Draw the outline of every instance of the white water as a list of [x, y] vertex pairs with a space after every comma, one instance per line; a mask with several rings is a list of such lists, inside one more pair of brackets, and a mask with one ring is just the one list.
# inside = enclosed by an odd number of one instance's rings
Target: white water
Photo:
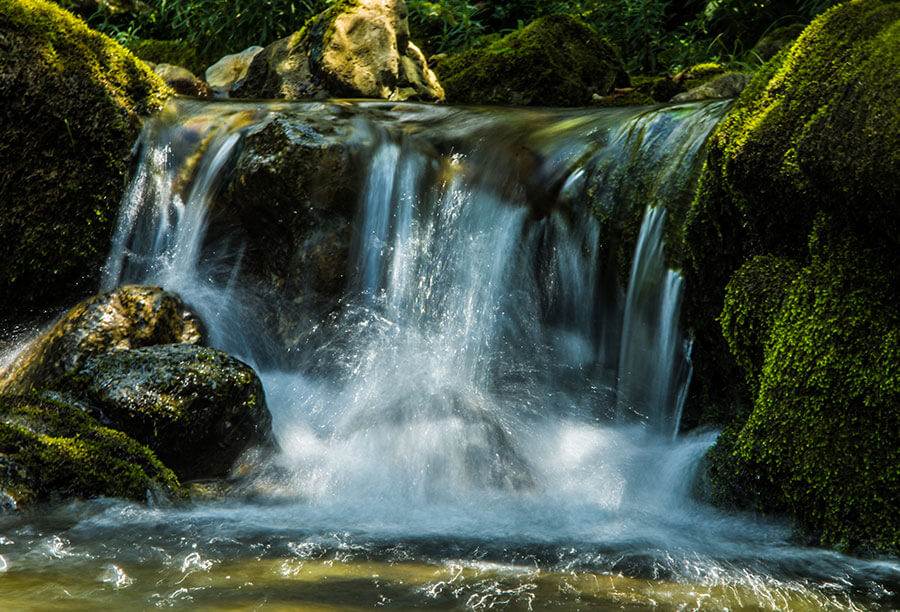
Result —
[[[409, 107], [386, 120], [359, 111], [352, 138], [366, 147], [348, 292], [333, 318], [321, 321], [298, 368], [264, 366], [280, 348], [258, 329], [257, 300], [239, 282], [243, 246], [207, 233], [207, 207], [240, 151], [241, 138], [279, 113], [322, 113], [324, 106], [213, 106], [188, 117], [170, 110], [167, 120], [147, 128], [141, 164], [123, 209], [104, 284], [144, 281], [178, 292], [202, 315], [214, 345], [259, 367], [281, 452], [260, 464], [243, 497], [181, 509], [146, 509], [118, 504], [94, 509], [67, 534], [92, 559], [110, 559], [103, 581], [129, 586], [121, 563], [152, 564], [163, 554], [186, 576], [235, 558], [356, 559], [496, 564], [524, 578], [513, 587], [461, 590], [469, 608], [536, 598], [533, 571], [589, 572], [692, 584], [691, 603], [664, 609], [749, 607], [755, 609], [854, 609], [853, 594], [889, 602], [897, 565], [851, 560], [790, 544], [788, 527], [721, 513], [694, 501], [690, 493], [699, 460], [717, 436], [713, 431], [676, 436], [689, 373], [689, 346], [677, 327], [682, 279], [664, 266], [665, 205], [684, 195], [703, 140], [725, 108], [721, 105], [646, 112], [631, 110], [550, 116], [490, 115]], [[609, 282], [603, 230], [580, 199], [590, 189], [601, 206], [635, 205], [626, 199], [649, 194], [626, 289]], [[455, 146], [444, 158], [412, 143], [432, 130], [455, 130], [467, 137], [525, 129], [542, 162], [531, 176], [509, 178], [504, 146]], [[556, 212], [537, 220], [521, 204], [521, 195], [548, 199], [550, 191], [524, 185], [532, 179], [560, 185]], [[176, 196], [191, 138], [199, 132], [207, 144], [186, 199]], [[455, 579], [423, 586], [420, 597], [445, 593]], [[446, 168], [436, 185], [424, 179], [436, 163]], [[43, 540], [24, 529], [17, 538], [35, 548]], [[105, 554], [89, 547], [99, 534], [108, 542]], [[24, 563], [28, 553], [7, 556], [3, 563]], [[631, 178], [651, 186], [641, 192], [630, 186]], [[654, 608], [656, 594], [634, 604]], [[178, 603], [177, 589], [160, 602]], [[134, 532], [147, 538], [130, 549]]]

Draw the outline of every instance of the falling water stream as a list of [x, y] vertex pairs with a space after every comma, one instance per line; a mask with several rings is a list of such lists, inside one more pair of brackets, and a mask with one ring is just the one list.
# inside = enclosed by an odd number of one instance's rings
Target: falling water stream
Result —
[[[468, 109], [379, 103], [204, 103], [182, 99], [147, 126], [139, 150], [140, 162], [122, 209], [102, 289], [130, 282], [156, 284], [180, 294], [203, 318], [212, 345], [254, 365], [263, 381], [279, 450], [242, 462], [239, 485], [224, 496], [180, 506], [97, 500], [55, 507], [35, 516], [0, 517], [0, 602], [9, 610], [186, 608], [217, 610], [497, 609], [704, 610], [880, 610], [900, 607], [900, 566], [895, 560], [857, 560], [792, 541], [789, 525], [710, 509], [692, 496], [699, 461], [718, 435], [713, 431], [678, 432], [690, 372], [690, 341], [679, 328], [682, 277], [666, 265], [666, 221], [691, 197], [706, 137], [727, 109], [727, 102], [663, 107], [573, 111]], [[342, 292], [303, 329], [273, 329], [267, 312], [303, 297], [248, 281], [254, 248], [241, 233], [222, 230], [222, 194], [244, 179], [240, 170], [265, 158], [248, 141], [278, 124], [287, 140], [341, 148], [354, 175], [333, 177], [334, 168], [321, 167], [322, 184], [340, 183], [353, 196], [350, 241], [341, 270]]]

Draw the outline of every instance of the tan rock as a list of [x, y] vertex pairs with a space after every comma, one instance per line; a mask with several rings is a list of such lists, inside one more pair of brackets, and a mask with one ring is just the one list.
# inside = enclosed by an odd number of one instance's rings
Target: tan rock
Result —
[[238, 53], [225, 56], [209, 67], [205, 73], [205, 81], [219, 94], [227, 94], [241, 82], [246, 76], [251, 63], [256, 55], [263, 51], [263, 46], [251, 46]]

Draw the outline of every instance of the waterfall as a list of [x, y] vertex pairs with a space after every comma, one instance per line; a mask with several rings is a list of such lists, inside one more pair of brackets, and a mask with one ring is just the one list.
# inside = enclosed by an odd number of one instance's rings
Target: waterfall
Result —
[[[440, 500], [462, 500], [473, 492], [538, 490], [551, 480], [559, 446], [581, 436], [603, 447], [615, 438], [590, 432], [598, 424], [664, 441], [676, 435], [690, 369], [687, 346], [678, 326], [682, 279], [665, 265], [663, 238], [667, 208], [685, 204], [704, 139], [726, 108], [724, 104], [643, 110], [483, 112], [411, 105], [317, 103], [266, 105], [176, 102], [144, 131], [140, 165], [125, 201], [105, 275], [105, 287], [127, 282], [153, 283], [178, 292], [205, 320], [213, 343], [260, 368], [281, 449], [280, 464], [297, 476], [286, 488], [310, 500], [363, 495], [414, 508]], [[304, 208], [332, 223], [339, 207], [338, 187], [357, 198], [356, 212], [347, 214], [351, 238], [342, 267], [343, 293], [316, 302], [325, 304], [309, 328], [273, 331], [266, 326], [272, 301], [292, 307], [313, 302], [304, 293], [286, 295], [278, 286], [310, 286], [306, 269], [299, 269], [302, 282], [261, 280], [257, 258], [277, 243], [253, 244], [246, 226], [281, 206], [275, 236], [315, 244], [307, 264], [323, 249], [315, 232], [293, 230]], [[255, 193], [239, 191], [260, 170], [288, 155], [263, 148], [273, 140], [315, 156], [333, 151], [345, 173], [331, 177], [321, 161], [310, 171], [322, 173], [304, 202], [255, 200], [243, 221], [222, 222]], [[604, 476], [600, 488], [608, 500], [640, 496], [622, 465]], [[615, 261], [628, 247], [634, 241], [630, 276], [619, 273]], [[286, 260], [268, 268], [270, 276], [287, 278], [296, 272]], [[271, 354], [301, 355], [273, 368]], [[625, 452], [640, 464], [641, 444]], [[296, 181], [289, 172], [267, 180]]]

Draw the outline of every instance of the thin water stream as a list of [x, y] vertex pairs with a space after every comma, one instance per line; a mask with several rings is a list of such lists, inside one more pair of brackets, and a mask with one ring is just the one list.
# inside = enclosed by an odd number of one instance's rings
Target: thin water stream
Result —
[[[698, 464], [718, 432], [677, 430], [690, 372], [690, 344], [678, 327], [681, 277], [665, 265], [665, 220], [691, 197], [705, 139], [727, 108], [727, 103], [597, 111], [487, 110], [376, 103], [236, 104], [178, 101], [148, 126], [105, 273], [104, 289], [131, 282], [157, 284], [179, 293], [204, 319], [212, 345], [255, 365], [263, 381], [279, 451], [244, 462], [241, 483], [225, 495], [179, 507], [97, 500], [43, 509], [36, 515], [0, 516], [0, 603], [9, 610], [185, 608], [211, 610], [507, 609], [686, 610], [886, 610], [900, 607], [900, 565], [894, 560], [860, 560], [794, 543], [787, 525], [709, 508], [693, 497]], [[311, 253], [342, 252], [336, 295], [318, 294], [315, 310], [302, 287], [315, 287], [315, 257], [291, 258], [272, 269], [257, 263], [284, 240]], [[293, 203], [264, 185], [242, 192], [260, 169], [278, 167], [271, 181], [290, 185], [301, 171], [315, 175]], [[344, 234], [290, 229], [304, 208], [334, 224], [346, 216], [347, 248], [327, 250]], [[279, 166], [286, 153], [260, 145], [274, 141], [316, 159], [348, 162]], [[262, 245], [252, 243], [251, 222], [273, 216], [280, 209], [277, 231]], [[246, 204], [254, 213], [235, 224], [230, 210]], [[300, 312], [295, 319], [272, 317], [282, 307]], [[632, 262], [623, 269], [616, 256], [624, 250]]]

